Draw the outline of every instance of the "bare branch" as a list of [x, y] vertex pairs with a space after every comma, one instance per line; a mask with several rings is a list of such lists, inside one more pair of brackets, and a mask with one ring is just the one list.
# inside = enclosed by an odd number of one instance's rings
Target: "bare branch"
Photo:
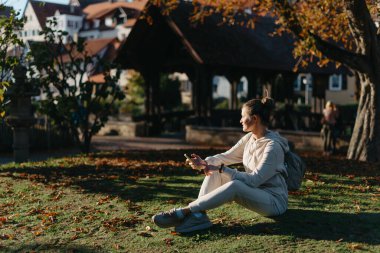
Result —
[[311, 34], [315, 40], [318, 50], [322, 51], [325, 56], [335, 61], [342, 63], [351, 68], [360, 72], [369, 73], [371, 68], [367, 57], [363, 55], [358, 54], [348, 51], [333, 44], [322, 39], [318, 35]]

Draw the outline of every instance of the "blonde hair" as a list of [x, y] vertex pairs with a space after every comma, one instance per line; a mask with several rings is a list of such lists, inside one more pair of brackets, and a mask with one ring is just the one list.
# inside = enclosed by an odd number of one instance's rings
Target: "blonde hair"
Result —
[[329, 100], [329, 101], [326, 102], [325, 107], [327, 109], [331, 107], [332, 109], [334, 107], [334, 103], [333, 102]]

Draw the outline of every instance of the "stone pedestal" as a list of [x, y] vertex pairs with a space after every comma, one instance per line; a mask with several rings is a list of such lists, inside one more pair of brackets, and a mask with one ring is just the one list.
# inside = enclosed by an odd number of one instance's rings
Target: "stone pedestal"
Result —
[[14, 73], [15, 82], [7, 92], [7, 94], [10, 98], [11, 102], [10, 107], [9, 114], [6, 118], [7, 124], [11, 126], [13, 130], [13, 139], [14, 161], [17, 163], [26, 162], [29, 157], [29, 130], [31, 126], [36, 122], [32, 114], [31, 105], [31, 97], [37, 94], [33, 91], [29, 84], [25, 82], [26, 78], [26, 70], [23, 66], [19, 66], [15, 68]]
[[15, 162], [26, 162], [29, 157], [29, 128], [24, 127], [22, 128], [14, 128], [13, 139], [14, 158]]
[[6, 119], [7, 124], [11, 126], [13, 130], [13, 139], [14, 161], [17, 163], [26, 162], [29, 157], [29, 146], [30, 148], [29, 139], [29, 130], [31, 126], [35, 123], [35, 119], [29, 115], [24, 117], [19, 114], [17, 115], [9, 115]]

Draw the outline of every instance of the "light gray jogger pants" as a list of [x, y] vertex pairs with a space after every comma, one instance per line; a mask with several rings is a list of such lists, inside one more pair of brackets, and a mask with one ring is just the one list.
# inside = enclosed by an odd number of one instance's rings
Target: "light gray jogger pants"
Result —
[[253, 188], [238, 180], [231, 180], [230, 176], [226, 173], [221, 173], [215, 172], [209, 176], [206, 176], [203, 182], [197, 199], [189, 204], [189, 207], [192, 212], [196, 212], [203, 211], [215, 208], [225, 203], [234, 201], [243, 206], [264, 216], [275, 216], [285, 212], [286, 208], [280, 207], [281, 211], [277, 206], [275, 197], [271, 194], [259, 188]]

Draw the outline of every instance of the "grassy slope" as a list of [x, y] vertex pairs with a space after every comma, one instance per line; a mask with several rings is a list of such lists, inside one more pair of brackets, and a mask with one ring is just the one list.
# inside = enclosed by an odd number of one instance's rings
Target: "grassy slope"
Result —
[[[149, 219], [155, 212], [186, 204], [196, 197], [203, 177], [184, 167], [181, 151], [161, 151], [163, 152], [106, 153], [83, 157], [61, 159], [40, 163], [1, 166], [0, 174], [0, 251], [23, 252], [29, 251], [46, 252], [68, 251], [81, 252], [265, 252], [342, 252], [361, 251], [380, 252], [380, 192], [378, 171], [379, 165], [351, 162], [340, 158], [322, 159], [316, 154], [303, 154], [309, 169], [302, 190], [290, 196], [288, 213], [274, 219], [262, 217], [233, 203], [208, 212], [215, 225], [212, 229], [187, 235], [171, 234], [169, 229], [158, 229]], [[204, 155], [216, 151], [202, 151]]]

